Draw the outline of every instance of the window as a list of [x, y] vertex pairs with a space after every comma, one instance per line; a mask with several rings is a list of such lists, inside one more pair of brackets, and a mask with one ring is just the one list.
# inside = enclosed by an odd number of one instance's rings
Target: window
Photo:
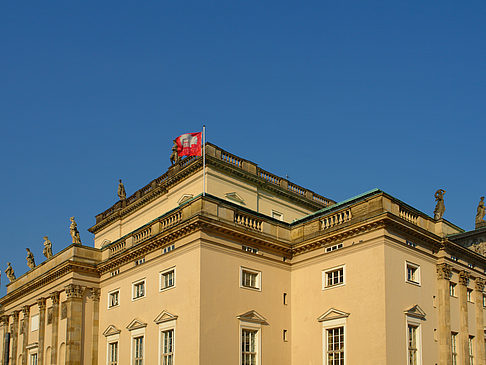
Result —
[[258, 331], [250, 329], [242, 329], [241, 336], [241, 365], [257, 365], [257, 355], [258, 357], [257, 351], [258, 349], [257, 345], [257, 341]]
[[113, 342], [108, 344], [108, 365], [118, 365], [118, 342]]
[[420, 284], [420, 266], [409, 262], [406, 262], [406, 281], [410, 283], [416, 284]]
[[452, 332], [451, 335], [451, 353], [452, 365], [456, 365], [458, 364], [457, 360], [458, 356], [457, 351], [457, 333]]
[[109, 293], [108, 298], [108, 308], [114, 307], [119, 305], [119, 290], [117, 290]]
[[30, 355], [30, 365], [37, 365], [38, 363], [38, 354], [36, 353]]
[[349, 313], [348, 313], [332, 308], [318, 318], [318, 322], [322, 322], [322, 338], [323, 360], [324, 365], [343, 365], [347, 364], [346, 359], [346, 323]]
[[334, 251], [342, 248], [343, 246], [343, 244], [341, 243], [334, 245], [326, 248], [325, 251], [326, 253]]
[[168, 246], [163, 249], [163, 254], [165, 254], [175, 249], [175, 245], [173, 244], [169, 246]]
[[283, 332], [283, 341], [286, 342], [288, 341], [288, 330], [284, 329]]
[[482, 295], [483, 307], [485, 307], [486, 309], [486, 294], [484, 294]]
[[450, 296], [455, 297], [456, 297], [456, 288], [457, 284], [452, 282], [450, 282], [449, 286]]
[[288, 304], [288, 294], [284, 292], [283, 295], [283, 304], [286, 305]]
[[143, 365], [143, 358], [144, 350], [143, 345], [144, 337], [141, 336], [133, 338], [133, 365]]
[[112, 277], [118, 275], [120, 272], [120, 270], [118, 269], [115, 270], [110, 273], [111, 278]]
[[279, 219], [277, 220], [283, 221], [283, 214], [279, 212], [275, 211], [272, 210], [272, 218]]
[[145, 280], [143, 280], [132, 284], [132, 298], [133, 300], [141, 298], [145, 296]]
[[162, 331], [162, 358], [161, 365], [173, 365], [174, 363], [174, 331], [175, 330], [171, 329], [170, 330]]
[[418, 332], [418, 326], [410, 324], [408, 324], [408, 365], [417, 365], [418, 363], [418, 338], [417, 340]]
[[33, 332], [39, 330], [39, 316], [38, 314], [31, 316], [31, 331]]
[[344, 327], [338, 327], [334, 328], [330, 328], [326, 330], [327, 338], [326, 360], [328, 365], [344, 365]]
[[256, 253], [254, 254], [258, 253], [258, 249], [256, 248], [255, 248], [248, 246], [242, 245], [242, 250], [247, 252]]
[[141, 264], [145, 263], [145, 258], [141, 258], [135, 261], [135, 266], [141, 265]]
[[240, 268], [241, 286], [241, 287], [259, 290], [261, 290], [261, 272], [249, 269], [244, 268]]
[[468, 348], [469, 356], [468, 354], [469, 360], [469, 365], [474, 365], [474, 336], [469, 336], [468, 341]]
[[473, 298], [471, 297], [473, 297], [472, 293], [473, 295], [473, 290], [468, 288], [466, 292], [466, 295], [467, 301], [472, 303], [473, 302]]
[[344, 266], [334, 268], [323, 271], [323, 290], [329, 288], [345, 285], [345, 273]]
[[161, 291], [167, 289], [174, 287], [175, 287], [175, 268], [172, 268], [161, 272], [160, 277], [160, 289]]

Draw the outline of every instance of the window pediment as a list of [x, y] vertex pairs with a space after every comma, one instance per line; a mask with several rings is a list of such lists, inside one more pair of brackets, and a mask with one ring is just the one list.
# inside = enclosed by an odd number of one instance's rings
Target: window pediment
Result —
[[145, 328], [147, 325], [147, 323], [145, 323], [137, 319], [133, 319], [127, 327], [128, 330], [130, 331], [142, 328]]
[[154, 320], [155, 323], [158, 324], [175, 320], [179, 317], [178, 316], [170, 313], [167, 311], [165, 310], [161, 312]]
[[113, 335], [115, 335], [121, 333], [121, 330], [116, 327], [117, 326], [111, 325], [107, 327], [103, 333], [104, 336], [107, 337]]
[[426, 314], [423, 310], [419, 305], [415, 305], [405, 310], [404, 313], [408, 316], [416, 318], [423, 320], [425, 320]]
[[330, 308], [330, 309], [320, 316], [318, 319], [319, 322], [323, 322], [325, 321], [337, 319], [346, 318], [351, 314], [334, 308]]
[[177, 201], [178, 205], [180, 205], [188, 201], [193, 198], [193, 194], [183, 194], [181, 198]]
[[268, 325], [268, 323], [266, 319], [261, 315], [255, 311], [251, 310], [236, 317], [241, 321], [242, 321], [261, 324], [264, 325]]
[[235, 192], [230, 192], [225, 194], [225, 197], [230, 200], [236, 202], [240, 204], [244, 204], [244, 199]]

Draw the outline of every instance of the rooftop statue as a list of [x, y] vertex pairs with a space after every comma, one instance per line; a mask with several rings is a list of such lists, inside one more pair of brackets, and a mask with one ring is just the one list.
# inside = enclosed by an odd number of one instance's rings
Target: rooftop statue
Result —
[[44, 246], [43, 253], [46, 258], [49, 259], [53, 256], [52, 249], [52, 244], [50, 240], [49, 241], [48, 236], [45, 236], [43, 237], [44, 241]]
[[10, 262], [8, 262], [7, 265], [8, 265], [6, 270], [5, 271], [5, 272], [7, 276], [10, 281], [11, 282], [17, 279], [16, 278], [16, 277], [13, 269]]
[[27, 252], [28, 253], [26, 258], [27, 260], [27, 265], [28, 265], [30, 269], [34, 269], [36, 265], [35, 264], [34, 256], [32, 252], [31, 252], [29, 248], [26, 248]]
[[72, 243], [75, 244], [81, 244], [81, 241], [79, 232], [77, 228], [77, 224], [74, 217], [71, 217], [70, 220], [71, 221], [70, 228], [70, 233], [72, 237]]
[[486, 225], [486, 223], [484, 220], [485, 213], [484, 196], [480, 198], [480, 201], [477, 208], [477, 213], [475, 219], [475, 228], [478, 228], [483, 226]]
[[437, 219], [441, 219], [445, 211], [444, 196], [444, 195], [446, 191], [442, 189], [440, 189], [436, 191], [435, 195], [435, 199], [437, 202], [436, 206], [434, 210], [434, 219], [439, 220]]
[[121, 179], [119, 179], [119, 182], [117, 194], [120, 200], [126, 200], [126, 192], [123, 184]]
[[180, 162], [180, 157], [178, 153], [178, 146], [176, 142], [176, 140], [173, 140], [172, 152], [170, 158], [171, 164], [173, 165], [174, 163], [177, 164]]

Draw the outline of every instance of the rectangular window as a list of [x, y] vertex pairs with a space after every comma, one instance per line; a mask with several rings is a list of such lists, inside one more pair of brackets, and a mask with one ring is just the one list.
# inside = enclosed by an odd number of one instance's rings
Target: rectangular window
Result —
[[244, 268], [240, 268], [241, 283], [241, 287], [259, 290], [261, 289], [261, 272], [248, 269]]
[[137, 282], [132, 285], [132, 299], [136, 299], [141, 298], [145, 296], [145, 280], [144, 280]]
[[108, 306], [109, 308], [114, 307], [119, 305], [119, 290], [115, 290], [117, 291], [110, 292], [108, 296]]
[[175, 268], [172, 268], [161, 272], [160, 277], [160, 290], [164, 290], [175, 286]]
[[469, 336], [468, 341], [468, 347], [469, 357], [468, 355], [469, 361], [469, 365], [474, 365], [474, 336]]
[[409, 262], [406, 262], [406, 281], [415, 284], [420, 284], [420, 266]]
[[456, 365], [458, 364], [457, 360], [458, 356], [457, 349], [457, 333], [452, 332], [451, 335], [451, 353], [452, 365]]
[[141, 258], [135, 261], [135, 266], [141, 265], [141, 264], [145, 263], [145, 258]]
[[241, 340], [241, 353], [242, 365], [257, 365], [257, 338], [258, 330], [242, 329]]
[[343, 246], [343, 244], [341, 243], [334, 245], [326, 248], [325, 251], [326, 253], [334, 251], [342, 248]]
[[108, 365], [118, 365], [118, 342], [113, 342], [108, 344]]
[[256, 254], [258, 253], [258, 249], [253, 247], [242, 245], [242, 250], [248, 252], [254, 253]]
[[37, 365], [38, 363], [38, 354], [36, 353], [30, 355], [30, 365]]
[[344, 365], [344, 353], [345, 355], [344, 348], [345, 345], [344, 340], [344, 327], [338, 327], [334, 328], [330, 328], [326, 330], [327, 343], [326, 354], [326, 365]]
[[283, 341], [286, 342], [288, 341], [288, 330], [284, 329], [283, 332]]
[[418, 342], [417, 340], [418, 326], [413, 325], [409, 324], [408, 327], [408, 365], [417, 365], [418, 363], [418, 348], [417, 346]]
[[39, 330], [39, 315], [37, 314], [38, 315], [33, 315], [31, 318], [31, 331], [33, 332]]
[[162, 360], [161, 364], [164, 365], [173, 365], [174, 363], [174, 331], [175, 330], [171, 329], [170, 330], [162, 331]]
[[344, 285], [345, 283], [345, 275], [344, 266], [334, 268], [323, 271], [323, 289], [339, 286]]
[[467, 301], [472, 303], [473, 301], [473, 290], [468, 288], [466, 293]]
[[483, 307], [485, 307], [486, 309], [486, 294], [483, 294], [482, 297]]
[[287, 297], [287, 293], [283, 293], [283, 304], [286, 305], [288, 304]]
[[279, 212], [275, 211], [272, 210], [272, 218], [279, 219], [277, 220], [283, 221], [283, 214]]
[[143, 365], [143, 351], [144, 351], [143, 347], [143, 343], [144, 337], [140, 336], [141, 337], [137, 337], [133, 338], [133, 365]]
[[450, 282], [449, 286], [450, 296], [455, 297], [456, 297], [456, 288], [457, 284], [452, 282]]

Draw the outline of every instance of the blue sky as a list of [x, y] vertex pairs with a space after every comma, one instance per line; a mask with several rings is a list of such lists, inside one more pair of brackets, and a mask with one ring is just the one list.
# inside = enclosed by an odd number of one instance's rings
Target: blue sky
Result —
[[457, 2], [331, 1], [192, 1], [150, 2], [104, 1], [40, 2], [25, 1], [0, 3], [0, 112], [1, 134], [0, 225], [2, 232], [2, 295], [7, 281], [3, 271], [10, 260], [18, 276], [27, 271], [25, 247], [30, 247], [39, 262], [42, 257], [42, 236], [49, 235], [56, 253], [69, 244], [69, 216], [76, 216], [84, 244], [92, 245], [93, 237], [85, 230], [94, 224], [94, 216], [115, 202], [118, 177], [124, 180], [128, 195], [167, 170], [172, 139], [185, 132], [195, 132], [206, 120], [208, 140], [236, 154], [258, 163], [261, 167], [330, 198], [339, 201], [377, 187], [432, 215], [435, 189], [445, 188], [445, 218], [468, 230], [472, 229], [479, 196], [486, 195], [485, 147], [486, 99], [486, 3], [482, 1]]

